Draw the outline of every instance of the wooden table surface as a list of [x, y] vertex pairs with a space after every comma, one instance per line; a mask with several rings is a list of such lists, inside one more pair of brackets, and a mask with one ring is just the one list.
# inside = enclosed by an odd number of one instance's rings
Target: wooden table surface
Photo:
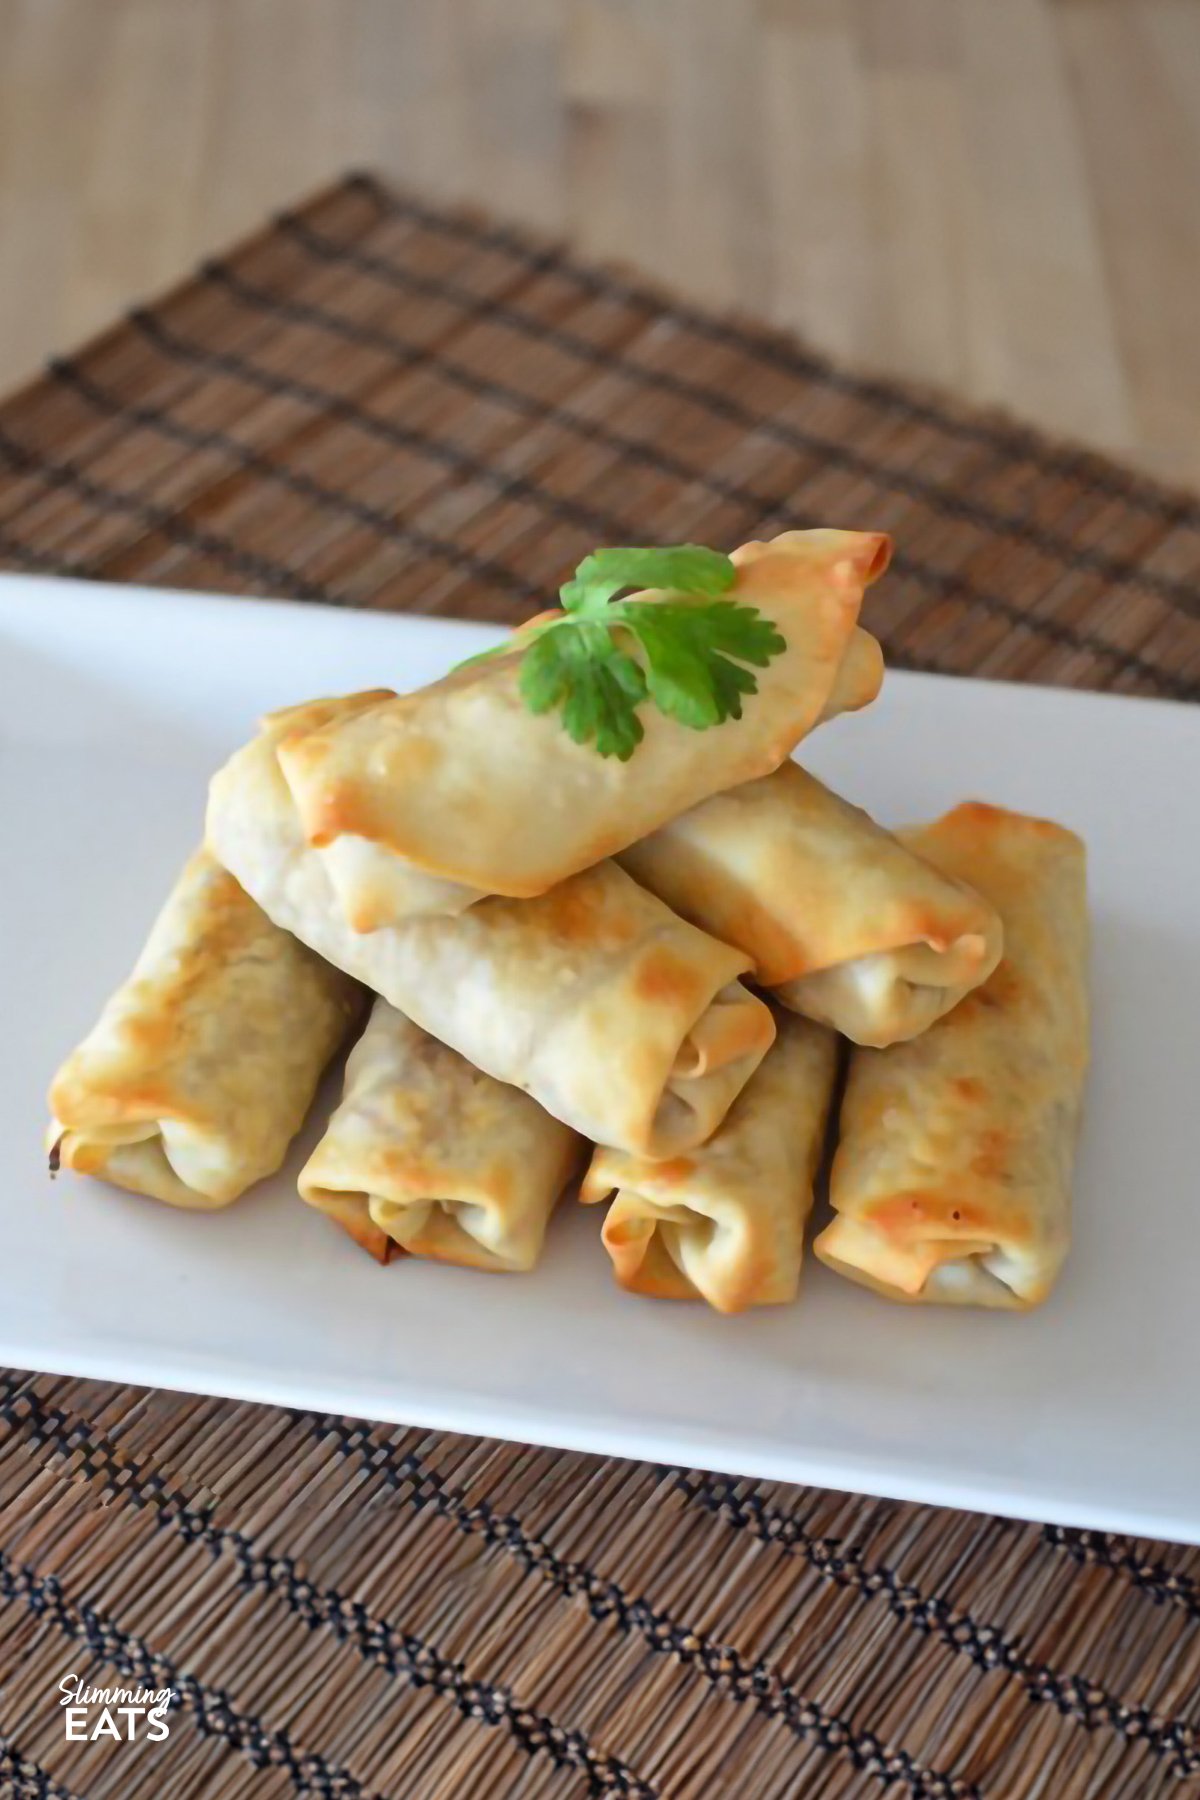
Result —
[[[1200, 1800], [1200, 1550], [791, 1486], [229, 1401], [0, 1370], [0, 1796], [28, 1800], [703, 1800]], [[777, 336], [728, 327], [547, 253], [546, 245], [351, 181], [334, 188], [0, 408], [0, 564], [199, 590], [260, 591], [346, 605], [513, 622], [529, 615], [595, 542], [741, 541], [798, 518], [867, 519], [895, 533], [896, 559], [863, 610], [891, 665], [1200, 699], [1200, 499], [1185, 503], [1101, 460], [786, 350]], [[66, 1741], [57, 1686], [69, 1670], [87, 1684], [176, 1688], [169, 1743], [140, 1746]], [[416, 1266], [379, 1271], [381, 1307], [403, 1306]], [[1195, 1429], [1165, 1412], [1161, 1431]], [[438, 1356], [428, 1332], [412, 1354]]]
[[632, 260], [702, 300], [739, 307], [795, 327], [816, 345], [866, 367], [931, 381], [1128, 457], [1167, 478], [1200, 482], [1200, 4], [1185, 0], [107, 0], [0, 0], [0, 390], [278, 207], [349, 166], [372, 166], [438, 198], [466, 198], [567, 236], [587, 254]]

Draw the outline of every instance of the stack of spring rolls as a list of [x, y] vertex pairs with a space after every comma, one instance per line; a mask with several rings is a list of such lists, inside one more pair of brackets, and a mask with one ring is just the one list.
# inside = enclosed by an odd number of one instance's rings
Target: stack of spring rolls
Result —
[[725, 1312], [796, 1298], [818, 1171], [831, 1138], [830, 1217], [812, 1247], [827, 1266], [891, 1298], [1024, 1308], [1048, 1295], [1069, 1247], [1071, 1167], [1088, 1054], [1084, 846], [1065, 828], [974, 801], [925, 826], [889, 833], [788, 758], [823, 721], [868, 705], [883, 679], [879, 646], [857, 623], [865, 589], [885, 570], [891, 546], [881, 533], [798, 531], [739, 549], [731, 598], [757, 606], [786, 642], [737, 718], [699, 733], [647, 707], [642, 742], [629, 762], [605, 759], [523, 704], [516, 681], [523, 644], [406, 696], [379, 689], [273, 713], [211, 783], [205, 843], [185, 867], [133, 971], [51, 1085], [50, 1161], [181, 1207], [220, 1209], [281, 1166], [329, 1065], [352, 1037], [340, 1101], [299, 1177], [299, 1193], [382, 1263], [402, 1253], [490, 1270], [531, 1270], [563, 1191], [582, 1170], [581, 1200], [605, 1207], [601, 1238], [618, 1282], [639, 1294], [697, 1299]]

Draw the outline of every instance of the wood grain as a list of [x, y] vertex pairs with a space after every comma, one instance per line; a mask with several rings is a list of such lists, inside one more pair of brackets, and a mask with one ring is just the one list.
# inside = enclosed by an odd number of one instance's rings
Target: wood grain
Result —
[[[0, 1796], [30, 1800], [584, 1800], [1194, 1800], [1200, 1792], [1200, 1551], [802, 1488], [248, 1405], [0, 1370]], [[549, 242], [353, 180], [335, 186], [0, 405], [0, 567], [512, 622], [537, 611], [595, 542], [739, 541], [795, 522], [868, 519], [895, 532], [898, 555], [863, 615], [896, 665], [1200, 700], [1200, 503], [1068, 446], [815, 360], [770, 331], [734, 327], [552, 252]], [[65, 1739], [57, 1685], [68, 1670], [90, 1684], [177, 1687], [170, 1737], [152, 1751]], [[595, 101], [620, 77], [619, 39], [598, 36], [589, 79]], [[936, 69], [893, 68], [900, 119], [913, 117]], [[626, 151], [665, 126], [640, 97], [614, 128]], [[733, 206], [716, 212], [711, 244], [733, 245], [744, 224]], [[932, 184], [931, 220], [958, 203], [950, 176]], [[891, 20], [872, 14], [871, 56], [889, 51]], [[940, 267], [944, 305], [957, 290], [958, 249]], [[405, 1270], [377, 1271], [404, 1306]], [[600, 158], [590, 175], [621, 217]], [[832, 16], [829, 68], [846, 57]]]
[[1192, 327], [1200, 274], [1200, 13], [1193, 0], [662, 0], [130, 0], [0, 0], [0, 388], [8, 386], [275, 209], [352, 165], [372, 167], [440, 199], [474, 199], [503, 215], [568, 236], [584, 253], [633, 262], [706, 302], [761, 314], [868, 368], [935, 383], [1129, 457], [1167, 478], [1200, 482], [1200, 335]]

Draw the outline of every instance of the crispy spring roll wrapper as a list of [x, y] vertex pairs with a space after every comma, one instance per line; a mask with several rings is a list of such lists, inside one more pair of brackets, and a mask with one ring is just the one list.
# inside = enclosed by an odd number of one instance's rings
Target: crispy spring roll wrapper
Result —
[[583, 1140], [516, 1088], [486, 1075], [381, 1000], [376, 1001], [365, 1031], [348, 1060], [342, 1100], [298, 1181], [301, 1196], [345, 1225], [352, 1210], [365, 1238], [374, 1233], [408, 1253], [488, 1270], [525, 1271], [537, 1264], [551, 1213], [583, 1154]]
[[1084, 845], [1063, 827], [977, 803], [962, 805], [931, 826], [903, 833], [906, 842], [949, 874], [972, 882], [997, 906], [1004, 922], [1005, 954], [991, 978], [921, 1037], [886, 1050], [858, 1050], [851, 1059], [831, 1184], [835, 1220], [816, 1239], [815, 1252], [831, 1267], [896, 1299], [1024, 1308], [1046, 1299], [1069, 1248], [1071, 1173], [1088, 1058], [1087, 919]]
[[233, 878], [204, 850], [187, 861], [130, 976], [109, 1000], [92, 1032], [62, 1065], [50, 1088], [52, 1162], [180, 1207], [215, 1210], [232, 1202], [256, 1181], [278, 1170], [311, 1104], [320, 1076], [362, 1008], [360, 988], [270, 921]]
[[[357, 931], [373, 930], [382, 923], [424, 916], [455, 916], [484, 896], [480, 889], [426, 872], [362, 837], [346, 834], [320, 847], [320, 858], [349, 924]], [[310, 703], [277, 710], [262, 721], [282, 743], [294, 733], [300, 738], [315, 729], [313, 719], [329, 720], [329, 713], [314, 714]], [[399, 698], [393, 689], [372, 689], [340, 698], [335, 711], [336, 721], [346, 723]], [[859, 652], [851, 672], [839, 678], [852, 689], [863, 680], [865, 659]]]
[[597, 1149], [582, 1185], [581, 1198], [586, 1204], [611, 1200], [602, 1233], [618, 1281], [633, 1292], [670, 1298], [702, 1298], [722, 1313], [793, 1300], [798, 1290], [805, 1232], [836, 1076], [838, 1055], [835, 1034], [793, 1015], [779, 1017], [777, 1039], [711, 1140], [687, 1154], [656, 1162], [604, 1148]]
[[[704, 731], [691, 730], [647, 703], [639, 711], [645, 737], [627, 764], [570, 740], [556, 711], [532, 714], [519, 694], [520, 633], [512, 653], [466, 667], [413, 694], [380, 698], [319, 725], [297, 718], [279, 742], [279, 759], [308, 843], [321, 855], [347, 922], [363, 933], [426, 911], [459, 909], [481, 894], [531, 898], [606, 858], [703, 798], [776, 768], [815, 725], [845, 704], [860, 704], [879, 657], [855, 630], [864, 590], [887, 566], [891, 541], [882, 534], [825, 530], [785, 533], [768, 543], [749, 543], [734, 553], [737, 581], [726, 598], [756, 606], [780, 631], [788, 647], [755, 675], [759, 691], [746, 699], [742, 717]], [[631, 636], [626, 648], [642, 655]]]
[[[885, 673], [884, 657], [880, 644], [867, 630], [857, 626], [851, 634], [818, 723], [827, 722], [845, 713], [860, 710], [878, 697]], [[539, 625], [561, 616], [561, 609], [554, 608], [534, 616], [514, 629], [510, 640], [517, 647], [521, 639]]]
[[[487, 1074], [531, 1093], [544, 1109], [585, 1137], [651, 1155], [672, 1155], [710, 1137], [771, 1043], [775, 1028], [769, 1009], [738, 982], [750, 959], [681, 920], [610, 861], [583, 872], [533, 901], [485, 900], [456, 917], [422, 917], [364, 934], [352, 930], [337, 903], [325, 866], [306, 842], [275, 753], [278, 733], [289, 729], [292, 716], [272, 722], [215, 777], [210, 790], [208, 836], [211, 849], [276, 923], [367, 986]], [[336, 717], [342, 701], [313, 702], [312, 720]]]
[[[352, 928], [361, 932], [424, 915], [456, 915], [486, 895], [483, 889], [426, 872], [397, 856], [388, 846], [351, 833], [344, 833], [321, 845], [319, 852], [336, 895]], [[884, 673], [882, 649], [865, 629], [854, 629], [819, 722], [865, 707], [878, 696]], [[392, 690], [376, 690], [348, 698], [346, 717], [355, 716], [397, 696]], [[294, 714], [303, 733], [306, 708], [302, 706], [271, 715], [280, 721]], [[534, 625], [556, 614], [548, 613], [530, 621], [514, 635], [514, 641]]]
[[711, 798], [624, 852], [618, 860], [638, 881], [703, 929], [752, 957], [758, 979], [782, 1004], [833, 1027], [857, 1044], [880, 1047], [918, 1035], [992, 973], [1002, 950], [1002, 926], [995, 907], [966, 884], [941, 870], [791, 761], [763, 778]]
[[877, 698], [882, 686], [885, 670], [883, 653], [879, 642], [867, 631], [859, 627], [853, 633], [819, 722], [824, 723], [844, 714], [863, 709]]
[[339, 1227], [357, 1245], [383, 1266], [404, 1254], [400, 1245], [372, 1221], [365, 1197], [361, 1193], [328, 1188], [309, 1195], [301, 1189], [301, 1196]]

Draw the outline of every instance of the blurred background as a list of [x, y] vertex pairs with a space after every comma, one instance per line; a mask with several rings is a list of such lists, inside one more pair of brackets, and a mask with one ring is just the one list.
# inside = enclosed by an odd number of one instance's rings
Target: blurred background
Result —
[[0, 391], [32, 373], [46, 353], [68, 348], [280, 208], [350, 167], [372, 168], [434, 198], [466, 200], [569, 239], [588, 254], [635, 264], [695, 298], [791, 325], [819, 348], [869, 368], [934, 383], [1122, 455], [1168, 479], [1200, 483], [1200, 4], [1195, 0], [0, 0]]

